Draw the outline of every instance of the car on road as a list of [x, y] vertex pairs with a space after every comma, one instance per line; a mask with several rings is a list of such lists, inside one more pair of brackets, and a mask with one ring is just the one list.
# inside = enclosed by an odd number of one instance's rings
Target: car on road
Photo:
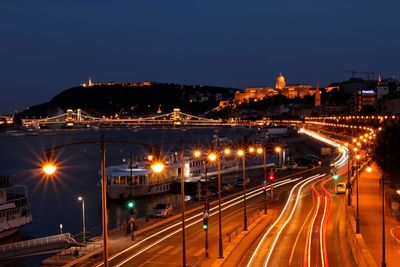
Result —
[[346, 183], [341, 182], [337, 184], [336, 189], [336, 194], [345, 194], [346, 192]]
[[166, 217], [171, 216], [173, 212], [173, 208], [171, 204], [165, 203], [158, 203], [153, 209], [151, 215], [153, 217]]
[[294, 162], [290, 162], [286, 165], [287, 169], [291, 169], [292, 170], [297, 169], [298, 165]]

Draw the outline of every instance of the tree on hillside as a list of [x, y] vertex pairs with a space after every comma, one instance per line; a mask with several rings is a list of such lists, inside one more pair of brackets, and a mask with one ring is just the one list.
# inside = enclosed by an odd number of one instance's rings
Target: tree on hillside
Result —
[[385, 127], [383, 127], [382, 131], [378, 134], [375, 146], [373, 152], [373, 158], [383, 172], [391, 183], [396, 185], [400, 185], [400, 126], [399, 122], [391, 122]]

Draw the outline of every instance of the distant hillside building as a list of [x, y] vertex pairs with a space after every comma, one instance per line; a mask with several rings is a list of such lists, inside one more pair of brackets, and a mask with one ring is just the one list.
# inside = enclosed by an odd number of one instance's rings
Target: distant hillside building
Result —
[[280, 90], [284, 89], [286, 85], [285, 77], [281, 74], [281, 73], [277, 76], [275, 85], [275, 89]]
[[391, 77], [383, 80], [381, 82], [380, 78], [376, 87], [377, 99], [379, 99], [386, 95], [395, 96], [400, 94], [400, 81], [395, 79], [395, 77]]
[[371, 89], [363, 89], [365, 90], [360, 90], [355, 93], [354, 110], [352, 111], [356, 112], [360, 112], [364, 107], [368, 106], [375, 107], [376, 103], [376, 96], [377, 96], [375, 91]]
[[246, 88], [243, 92], [239, 91], [238, 90], [235, 94], [235, 102], [238, 103], [246, 102], [254, 100], [261, 100], [265, 98], [271, 97], [276, 94], [278, 94], [278, 92], [274, 89], [270, 87], [249, 87], [251, 88]]
[[289, 85], [285, 86], [282, 90], [282, 95], [283, 95], [290, 99], [293, 99], [297, 97], [304, 98], [305, 96], [310, 94], [311, 85], [305, 84], [299, 84], [295, 85]]

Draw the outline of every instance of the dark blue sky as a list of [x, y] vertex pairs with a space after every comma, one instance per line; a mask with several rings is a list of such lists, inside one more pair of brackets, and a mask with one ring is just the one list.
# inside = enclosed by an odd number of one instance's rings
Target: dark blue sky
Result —
[[95, 81], [150, 81], [216, 85], [243, 88], [247, 86], [272, 85], [279, 70], [285, 74], [288, 83], [314, 83], [317, 76], [322, 84], [349, 78], [350, 74], [338, 71], [344, 69], [380, 72], [384, 76], [400, 73], [400, 24], [398, 17], [400, 1], [342, 0], [329, 1], [293, 0], [234, 1], [212, 0], [195, 1], [155, 0], [138, 1], [128, 0], [72, 0], [68, 1], [48, 0], [0, 0], [0, 113], [21, 109], [27, 106], [47, 101], [60, 91], [85, 81], [91, 76]]

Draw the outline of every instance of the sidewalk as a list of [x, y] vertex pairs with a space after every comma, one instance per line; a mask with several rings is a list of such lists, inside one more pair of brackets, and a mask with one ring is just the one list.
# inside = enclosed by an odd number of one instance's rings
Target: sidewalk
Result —
[[[359, 179], [359, 205], [360, 231], [364, 239], [366, 244], [377, 264], [380, 265], [382, 260], [382, 205], [381, 207], [382, 200], [381, 195], [382, 189], [380, 183], [381, 173], [376, 165], [373, 163], [371, 173], [364, 171], [360, 172]], [[386, 232], [385, 236], [386, 240], [386, 263], [388, 267], [395, 266], [399, 266], [398, 260], [400, 257], [400, 222], [392, 215], [390, 199], [391, 191], [386, 186], [385, 191], [385, 220]], [[354, 215], [356, 215], [356, 182], [353, 186], [352, 205]], [[397, 232], [397, 241], [395, 235]]]

